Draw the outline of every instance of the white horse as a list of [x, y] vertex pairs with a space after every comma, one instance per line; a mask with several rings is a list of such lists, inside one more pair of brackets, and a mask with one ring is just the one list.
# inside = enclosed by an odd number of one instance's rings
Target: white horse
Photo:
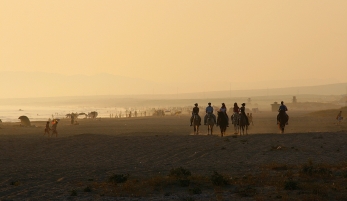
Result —
[[238, 113], [234, 113], [231, 118], [232, 122], [232, 123], [234, 126], [234, 134], [238, 134], [239, 128], [239, 123], [240, 115]]

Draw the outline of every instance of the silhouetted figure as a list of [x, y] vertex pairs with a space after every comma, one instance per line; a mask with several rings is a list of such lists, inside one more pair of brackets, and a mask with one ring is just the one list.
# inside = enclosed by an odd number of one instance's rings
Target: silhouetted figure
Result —
[[227, 127], [229, 127], [229, 119], [227, 113], [227, 109], [224, 102], [223, 104], [222, 102], [222, 106], [219, 111], [223, 113], [226, 117], [228, 121], [227, 122]]
[[72, 112], [71, 114], [71, 124], [73, 125], [75, 122], [75, 116]]
[[190, 119], [190, 126], [192, 126], [192, 122], [193, 122], [194, 115], [198, 115], [196, 116], [198, 117], [200, 122], [199, 125], [201, 125], [201, 119], [199, 115], [199, 110], [198, 103], [193, 104], [196, 106], [193, 108], [192, 115]]
[[[282, 112], [284, 112], [287, 117], [287, 120], [286, 125], [288, 125], [289, 117], [287, 113], [286, 113], [288, 110], [286, 106], [282, 100], [281, 103], [281, 104], [278, 110], [279, 113]], [[277, 116], [277, 121], [279, 121], [279, 114]]]
[[57, 120], [53, 120], [52, 125], [53, 123], [52, 128], [52, 135], [56, 134], [56, 138], [58, 134], [57, 130], [57, 126], [58, 122]]
[[245, 112], [245, 103], [242, 103], [242, 107], [240, 109], [241, 115], [243, 115], [246, 119], [247, 127], [249, 124], [249, 120]]
[[48, 121], [46, 123], [46, 126], [44, 130], [44, 136], [47, 132], [48, 135], [50, 135], [50, 131], [51, 129], [49, 124], [51, 123]]
[[209, 113], [213, 119], [216, 125], [216, 117], [213, 113], [213, 107], [212, 107], [210, 102], [209, 102], [207, 107], [206, 108], [206, 114], [204, 118], [204, 124], [205, 126], [207, 121], [208, 115]]

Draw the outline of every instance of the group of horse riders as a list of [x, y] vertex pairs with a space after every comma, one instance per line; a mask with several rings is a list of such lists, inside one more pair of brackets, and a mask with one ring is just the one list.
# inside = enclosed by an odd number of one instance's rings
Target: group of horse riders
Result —
[[[245, 112], [245, 103], [242, 103], [242, 107], [240, 109], [237, 103], [235, 101], [233, 109], [233, 115], [237, 114], [238, 116], [239, 114], [244, 116], [247, 122], [247, 125], [249, 125], [249, 122], [248, 117]], [[209, 115], [211, 116], [214, 121], [217, 125], [218, 126], [216, 119], [216, 117], [213, 113], [213, 107], [212, 107], [210, 102], [209, 102], [207, 107], [206, 108], [206, 114], [204, 118], [204, 125], [206, 125], [207, 119]], [[193, 108], [192, 115], [190, 119], [190, 126], [192, 126], [194, 115], [197, 115], [199, 119], [201, 126], [201, 119], [199, 115], [199, 110], [198, 103], [194, 103], [195, 107]], [[225, 115], [226, 119], [228, 120], [227, 123], [227, 127], [229, 127], [229, 118], [227, 114], [227, 109], [225, 103], [222, 103], [222, 104], [221, 108], [216, 112], [220, 112]]]
[[[249, 125], [249, 121], [248, 117], [245, 112], [245, 105], [247, 104], [243, 103], [241, 104], [242, 106], [240, 109], [235, 101], [233, 109], [233, 114], [239, 114], [244, 116], [247, 122], [247, 125]], [[207, 107], [206, 108], [206, 114], [204, 118], [204, 125], [206, 125], [207, 120], [209, 114], [213, 119], [216, 124], [217, 123], [216, 118], [216, 117], [213, 113], [213, 107], [212, 107], [210, 102], [209, 102]], [[278, 111], [279, 113], [277, 116], [277, 123], [278, 123], [280, 116], [280, 115], [282, 112], [286, 115], [287, 119], [286, 125], [288, 125], [289, 115], [285, 112], [288, 111], [288, 110], [286, 106], [282, 100]], [[192, 126], [194, 115], [197, 115], [199, 119], [201, 126], [201, 119], [199, 115], [199, 110], [198, 103], [194, 103], [195, 107], [194, 107], [192, 112], [192, 116], [190, 120], [190, 126]], [[218, 112], [219, 112], [223, 113], [228, 120], [227, 128], [229, 125], [229, 118], [226, 112], [227, 112], [227, 109], [224, 102], [222, 105]]]

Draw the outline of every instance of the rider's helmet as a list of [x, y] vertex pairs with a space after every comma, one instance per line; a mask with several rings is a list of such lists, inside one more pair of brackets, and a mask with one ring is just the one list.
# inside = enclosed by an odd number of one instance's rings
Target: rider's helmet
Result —
[[281, 102], [282, 106], [284, 103], [282, 100]]
[[222, 106], [225, 106], [225, 103], [222, 103]]
[[198, 103], [193, 104], [196, 106], [198, 106]]
[[242, 106], [245, 106], [245, 103], [242, 103]]
[[211, 104], [209, 101], [208, 105], [210, 106]]

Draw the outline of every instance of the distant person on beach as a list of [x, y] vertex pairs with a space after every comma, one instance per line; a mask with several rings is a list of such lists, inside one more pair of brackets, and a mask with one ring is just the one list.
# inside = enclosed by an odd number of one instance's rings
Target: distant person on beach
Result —
[[72, 126], [75, 122], [74, 123], [75, 119], [75, 116], [72, 112], [71, 114], [71, 122]]
[[[193, 108], [192, 115], [190, 119], [190, 126], [192, 126], [193, 119], [195, 114], [197, 115], [200, 121], [201, 121], [201, 119], [199, 115], [199, 110], [198, 103], [193, 104], [196, 106]], [[201, 122], [200, 123], [201, 125]]]
[[[288, 125], [289, 117], [287, 113], [286, 113], [288, 110], [286, 106], [282, 100], [281, 103], [281, 104], [278, 111], [280, 113], [282, 111], [286, 114], [288, 121], [287, 120], [286, 125]], [[277, 121], [279, 121], [279, 113], [277, 116]]]
[[51, 122], [47, 121], [46, 124], [46, 126], [44, 130], [44, 136], [47, 132], [48, 135], [50, 135], [50, 131], [51, 129], [49, 123]]
[[337, 125], [339, 125], [343, 119], [342, 115], [342, 111], [340, 111], [337, 116], [336, 118], [337, 122]]
[[52, 127], [52, 135], [56, 134], [56, 138], [58, 134], [57, 130], [57, 126], [58, 122], [57, 120], [53, 120], [52, 123], [53, 124]]

